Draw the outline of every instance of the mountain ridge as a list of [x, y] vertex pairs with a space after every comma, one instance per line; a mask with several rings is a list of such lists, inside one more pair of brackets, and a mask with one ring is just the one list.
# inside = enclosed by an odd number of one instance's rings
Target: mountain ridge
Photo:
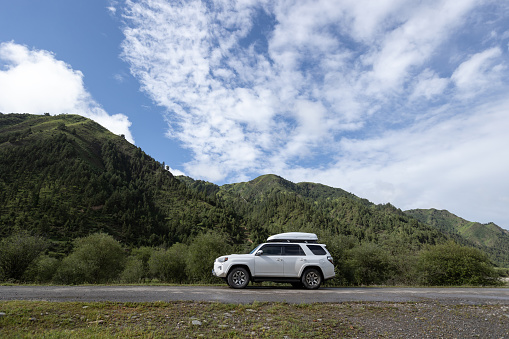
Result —
[[0, 114], [0, 238], [21, 229], [45, 235], [53, 240], [52, 250], [56, 253], [69, 251], [72, 239], [99, 231], [105, 232], [132, 246], [169, 246], [177, 242], [187, 242], [200, 233], [212, 231], [227, 233], [231, 243], [248, 246], [250, 242], [264, 241], [268, 235], [288, 231], [306, 231], [318, 233], [324, 237], [334, 238], [350, 247], [369, 242], [392, 251], [416, 251], [428, 245], [443, 243], [449, 239], [455, 239], [464, 244], [481, 248], [488, 253], [498, 265], [509, 267], [509, 249], [506, 245], [506, 232], [498, 232], [499, 227], [493, 224], [483, 225], [460, 222], [458, 231], [450, 225], [458, 225], [459, 220], [444, 216], [434, 223], [424, 217], [428, 213], [404, 212], [390, 204], [377, 205], [344, 190], [317, 183], [294, 183], [274, 174], [262, 175], [250, 181], [219, 186], [208, 182], [185, 177], [174, 177], [163, 163], [159, 163], [121, 136], [115, 135], [89, 119], [75, 115], [60, 115]]
[[444, 232], [452, 235], [456, 235], [467, 240], [487, 252], [505, 258], [504, 261], [509, 260], [509, 231], [504, 229], [492, 222], [483, 224], [466, 220], [446, 210], [439, 210], [433, 209], [415, 209], [404, 211], [409, 215], [424, 223], [431, 225]]
[[213, 228], [212, 222], [224, 215], [228, 216], [223, 224], [236, 236], [241, 229], [232, 224], [237, 217], [230, 211], [217, 210], [214, 200], [202, 198], [189, 189], [165, 169], [165, 165], [157, 162], [138, 147], [131, 144], [121, 136], [117, 136], [91, 120], [75, 115], [41, 116], [25, 114], [1, 114], [0, 119], [0, 212], [0, 236], [4, 236], [18, 229], [24, 229], [53, 238], [55, 244], [64, 244], [55, 251], [66, 250], [73, 238], [97, 231], [106, 232], [129, 244], [146, 245], [159, 245], [163, 243], [183, 241], [201, 232], [203, 228]]

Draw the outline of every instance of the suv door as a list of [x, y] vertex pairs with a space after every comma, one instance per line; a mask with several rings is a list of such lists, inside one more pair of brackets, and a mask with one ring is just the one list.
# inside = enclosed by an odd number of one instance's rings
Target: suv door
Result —
[[260, 255], [255, 255], [254, 263], [255, 271], [255, 276], [270, 276], [279, 277], [283, 276], [284, 268], [284, 262], [282, 258], [282, 245], [267, 244], [262, 246], [259, 250], [264, 252]]
[[285, 277], [292, 277], [294, 278], [299, 277], [299, 273], [301, 270], [302, 266], [306, 264], [307, 258], [306, 260], [306, 255], [303, 250], [299, 244], [287, 244], [283, 245], [284, 274]]

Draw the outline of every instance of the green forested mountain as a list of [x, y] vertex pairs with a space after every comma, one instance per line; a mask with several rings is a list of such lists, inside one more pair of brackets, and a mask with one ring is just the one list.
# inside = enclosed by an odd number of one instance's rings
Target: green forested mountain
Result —
[[376, 205], [343, 190], [313, 183], [300, 183], [296, 184], [275, 175], [264, 175], [248, 182], [219, 186], [185, 177], [177, 177], [187, 183], [189, 187], [208, 195], [218, 197], [242, 216], [249, 230], [261, 235], [261, 240], [271, 234], [292, 231], [306, 231], [334, 235], [341, 235], [349, 237], [356, 242], [374, 242], [381, 245], [391, 246], [397, 243], [403, 243], [408, 248], [418, 249], [425, 244], [435, 244], [445, 241], [447, 237], [434, 228], [418, 222], [390, 204]]
[[468, 221], [451, 213], [446, 210], [426, 209], [415, 209], [404, 212], [413, 217], [421, 222], [432, 226], [447, 234], [461, 242], [480, 248], [489, 254], [498, 265], [509, 266], [509, 231], [503, 229], [493, 223], [484, 224]]
[[[159, 246], [168, 248], [177, 243], [191, 244], [197, 236], [210, 230], [229, 237], [228, 242], [239, 250], [262, 241], [272, 234], [290, 231], [304, 231], [317, 233], [335, 256], [343, 258], [336, 266], [344, 265], [344, 272], [353, 272], [357, 261], [370, 257], [379, 263], [380, 270], [386, 272], [391, 265], [393, 276], [401, 275], [413, 262], [407, 259], [430, 245], [444, 244], [452, 238], [466, 246], [480, 246], [489, 253], [498, 265], [509, 267], [508, 248], [501, 246], [499, 252], [487, 251], [500, 243], [475, 243], [463, 233], [455, 232], [443, 225], [445, 221], [441, 219], [434, 223], [414, 213], [404, 212], [389, 204], [376, 205], [341, 189], [313, 183], [293, 183], [275, 175], [264, 175], [248, 182], [220, 186], [186, 177], [175, 177], [161, 164], [122, 137], [113, 134], [91, 120], [75, 115], [44, 116], [24, 114], [0, 114], [0, 239], [23, 229], [51, 240], [51, 253], [69, 253], [73, 239], [100, 231], [109, 234], [128, 247]], [[353, 281], [352, 277], [343, 276], [343, 281]], [[502, 243], [508, 234], [501, 233]], [[371, 279], [357, 278], [359, 282]], [[491, 225], [479, 225], [481, 229]]]
[[188, 188], [165, 169], [165, 165], [158, 162], [120, 136], [115, 135], [89, 119], [74, 115], [45, 116], [24, 114], [0, 114], [0, 237], [22, 229], [53, 240], [53, 249], [58, 252], [65, 251], [71, 239], [99, 231], [109, 233], [124, 243], [134, 245], [160, 245], [183, 241], [199, 233], [203, 230], [216, 228], [227, 232], [234, 238], [241, 239], [243, 230], [237, 216], [227, 207], [222, 207], [214, 197], [207, 197]]

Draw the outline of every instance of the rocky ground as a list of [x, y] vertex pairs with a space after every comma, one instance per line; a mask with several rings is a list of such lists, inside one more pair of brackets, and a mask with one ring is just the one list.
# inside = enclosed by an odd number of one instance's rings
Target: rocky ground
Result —
[[354, 309], [347, 317], [348, 321], [358, 330], [355, 337], [362, 338], [386, 337], [391, 338], [509, 338], [509, 305], [451, 305], [428, 302], [418, 303], [366, 303], [350, 305]]
[[496, 304], [482, 305], [432, 302], [428, 301], [400, 303], [382, 302], [357, 302], [302, 304], [272, 303], [256, 303], [245, 305], [203, 302], [101, 303], [22, 301], [0, 302], [0, 338], [35, 337], [72, 337], [76, 338], [91, 337], [111, 338], [130, 337], [155, 338], [364, 338], [509, 338], [509, 305]]

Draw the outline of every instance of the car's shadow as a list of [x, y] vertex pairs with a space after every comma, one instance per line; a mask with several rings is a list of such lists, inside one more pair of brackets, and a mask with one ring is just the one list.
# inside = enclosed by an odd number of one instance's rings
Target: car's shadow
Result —
[[[303, 287], [294, 287], [290, 285], [270, 285], [266, 286], [250, 284], [251, 285], [249, 285], [242, 289], [235, 289], [228, 286], [223, 287], [228, 289], [235, 290], [280, 290], [299, 291], [316, 291], [316, 289], [314, 290], [307, 289]], [[325, 289], [329, 289], [333, 287], [321, 286], [318, 290]]]
[[294, 290], [302, 290], [305, 288], [295, 288], [291, 286], [258, 286], [252, 285], [254, 286], [249, 285], [251, 286], [246, 286], [245, 289], [275, 289]]

